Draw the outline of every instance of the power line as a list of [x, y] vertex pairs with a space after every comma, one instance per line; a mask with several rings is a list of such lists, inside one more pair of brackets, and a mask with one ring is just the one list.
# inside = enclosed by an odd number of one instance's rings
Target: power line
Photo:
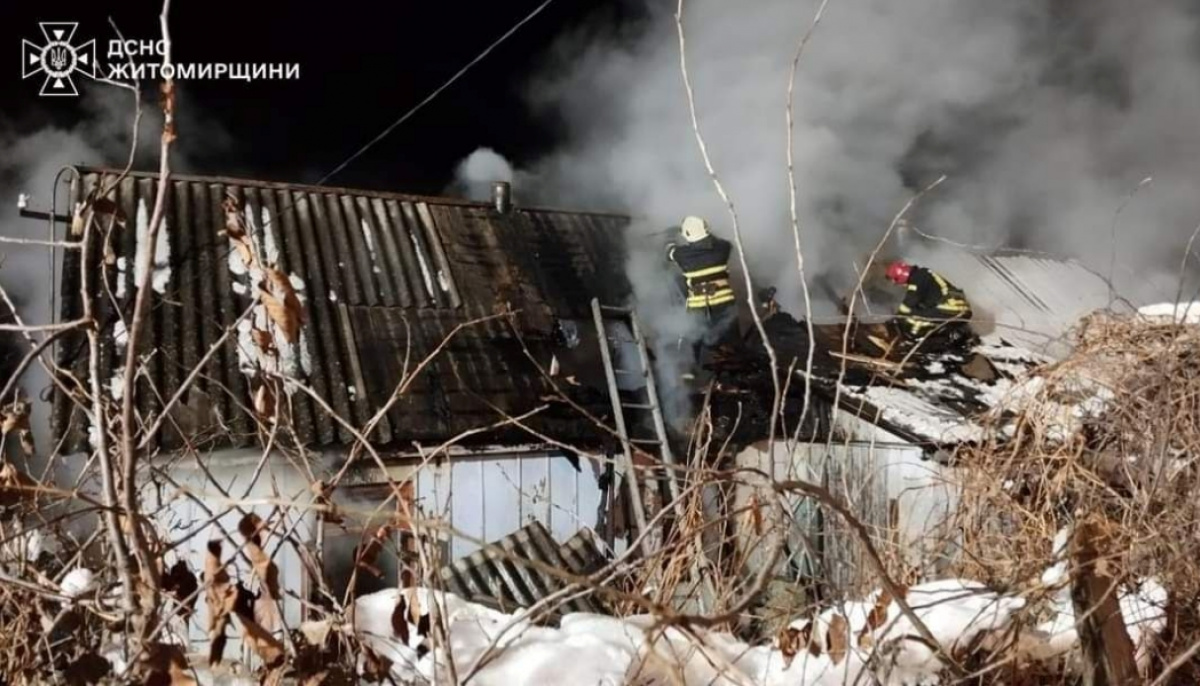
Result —
[[349, 157], [328, 174], [318, 181], [316, 185], [323, 185], [329, 180], [374, 146], [453, 84], [467, 72], [486, 57], [497, 47], [518, 31], [521, 27], [530, 21], [551, 4], [555, 0], [545, 0], [541, 4], [501, 36], [438, 88], [392, 123], [378, 135]]

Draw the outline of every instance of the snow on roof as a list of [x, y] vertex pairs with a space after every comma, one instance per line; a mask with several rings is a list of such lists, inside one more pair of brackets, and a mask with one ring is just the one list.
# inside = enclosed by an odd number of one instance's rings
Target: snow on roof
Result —
[[1141, 307], [1138, 311], [1139, 315], [1151, 319], [1168, 319], [1176, 323], [1187, 324], [1200, 324], [1200, 302], [1191, 302], [1177, 303], [1167, 302]]
[[919, 443], [947, 445], [980, 441], [986, 437], [989, 429], [985, 416], [995, 410], [1012, 409], [1039, 388], [1040, 379], [1030, 376], [1031, 371], [1052, 361], [1049, 357], [1010, 345], [995, 337], [988, 337], [972, 351], [987, 358], [1000, 374], [994, 381], [981, 381], [962, 372], [967, 356], [956, 354], [925, 356], [917, 362], [915, 368], [901, 376], [859, 378], [853, 382], [847, 374], [837, 389], [843, 408], [852, 407], [860, 418], [873, 422]]

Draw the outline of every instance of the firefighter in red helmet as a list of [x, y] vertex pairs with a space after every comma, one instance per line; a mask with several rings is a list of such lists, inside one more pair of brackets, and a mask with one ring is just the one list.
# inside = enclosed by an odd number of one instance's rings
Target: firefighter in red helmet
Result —
[[904, 340], [911, 344], [920, 344], [921, 348], [927, 350], [968, 345], [975, 337], [969, 323], [973, 315], [970, 305], [962, 290], [937, 273], [929, 269], [897, 260], [889, 265], [886, 273], [889, 280], [906, 288], [906, 294], [898, 310], [895, 324]]

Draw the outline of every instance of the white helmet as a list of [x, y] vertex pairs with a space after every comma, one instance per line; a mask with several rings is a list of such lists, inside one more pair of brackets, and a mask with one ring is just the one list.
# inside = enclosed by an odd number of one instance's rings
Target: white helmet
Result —
[[685, 240], [690, 243], [694, 243], [704, 239], [710, 235], [709, 226], [707, 222], [702, 218], [694, 216], [689, 216], [683, 219], [681, 226], [681, 233]]

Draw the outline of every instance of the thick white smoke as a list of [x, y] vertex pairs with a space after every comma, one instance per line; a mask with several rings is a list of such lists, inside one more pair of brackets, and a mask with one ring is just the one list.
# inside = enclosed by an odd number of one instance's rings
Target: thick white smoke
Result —
[[[914, 0], [907, 2], [832, 0], [802, 59], [795, 87], [795, 166], [801, 228], [809, 273], [845, 287], [896, 211], [914, 192], [945, 173], [950, 178], [923, 202], [914, 218], [925, 231], [969, 243], [1045, 250], [1077, 257], [1108, 273], [1116, 227], [1117, 276], [1175, 269], [1186, 237], [1200, 220], [1200, 126], [1200, 70], [1197, 10], [1182, 0], [1130, 4], [1113, 0]], [[532, 169], [540, 197], [555, 204], [629, 210], [649, 232], [677, 222], [684, 214], [703, 213], [728, 237], [728, 218], [705, 171], [691, 128], [681, 77], [672, 3], [655, 3], [635, 35], [588, 27], [563, 41], [529, 91], [532, 103], [565, 122], [569, 143]], [[787, 197], [785, 104], [790, 60], [818, 5], [818, 0], [687, 0], [684, 11], [689, 63], [700, 120], [714, 164], [741, 214], [748, 258], [759, 285], [778, 285], [784, 307], [801, 310]], [[630, 272], [640, 292], [655, 288], [662, 278], [656, 247], [634, 257]], [[1154, 180], [1129, 197], [1146, 176]]]

